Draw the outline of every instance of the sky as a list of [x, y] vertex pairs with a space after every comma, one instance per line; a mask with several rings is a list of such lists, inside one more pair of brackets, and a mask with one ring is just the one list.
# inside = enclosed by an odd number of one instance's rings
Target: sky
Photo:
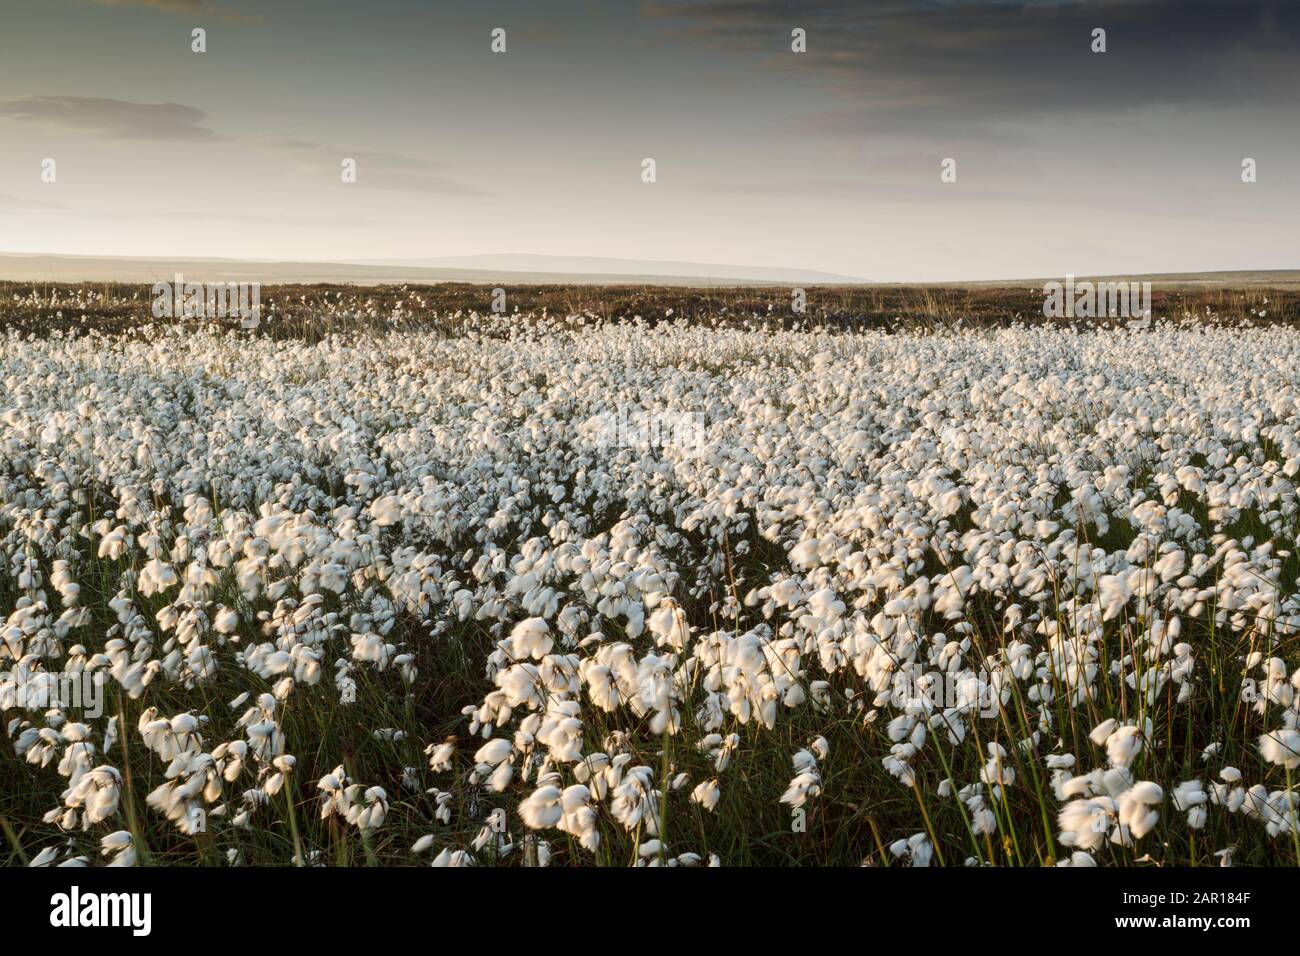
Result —
[[[621, 257], [821, 270], [878, 281], [945, 281], [1076, 275], [1300, 268], [1300, 2], [1178, 0], [1079, 2], [676, 0], [569, 2], [562, 0], [0, 0], [0, 252], [345, 261], [508, 254]], [[206, 53], [192, 51], [193, 29], [206, 30]], [[490, 49], [495, 28], [505, 29], [505, 53]], [[1256, 182], [1241, 181], [1245, 158], [1255, 160]], [[942, 182], [943, 160], [955, 160], [956, 181]], [[356, 182], [343, 182], [342, 162], [356, 161]], [[1106, 52], [1092, 52], [1096, 28], [1105, 29]], [[806, 52], [792, 51], [794, 29], [806, 34]], [[642, 181], [645, 158], [655, 160], [655, 182]], [[55, 181], [42, 181], [47, 159], [55, 160]]]

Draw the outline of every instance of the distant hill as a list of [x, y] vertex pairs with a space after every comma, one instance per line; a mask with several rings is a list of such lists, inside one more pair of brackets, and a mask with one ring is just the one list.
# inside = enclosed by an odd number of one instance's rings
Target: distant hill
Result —
[[794, 285], [860, 284], [862, 279], [812, 271], [669, 262], [536, 256], [477, 256], [460, 259], [394, 260], [352, 262], [292, 262], [205, 258], [119, 257], [0, 254], [0, 281], [96, 282], [100, 281], [145, 282], [171, 281], [177, 271], [194, 281], [238, 281], [272, 283], [336, 283], [377, 284], [463, 282], [480, 284], [505, 283], [528, 284], [639, 284], [685, 286]]
[[356, 264], [410, 268], [466, 270], [496, 274], [587, 276], [598, 278], [635, 276], [639, 279], [671, 279], [678, 283], [684, 279], [714, 283], [718, 281], [764, 284], [788, 284], [792, 282], [814, 285], [866, 283], [863, 278], [812, 270], [653, 260], [635, 260], [606, 257], [558, 256], [527, 254], [502, 254], [414, 259], [359, 260]]
[[[526, 255], [488, 255], [445, 258], [309, 262], [196, 258], [80, 256], [0, 253], [0, 281], [149, 283], [172, 280], [177, 271], [194, 281], [240, 281], [265, 283], [321, 283], [366, 285], [447, 283], [542, 285], [643, 285], [705, 288], [733, 286], [829, 286], [834, 285], [983, 288], [1023, 286], [1041, 288], [1046, 281], [1061, 281], [1065, 276], [915, 283], [882, 282], [810, 270], [611, 258]], [[1260, 286], [1300, 289], [1300, 270], [1260, 270], [1101, 276], [1078, 274], [1075, 281], [1147, 281], [1164, 289]]]

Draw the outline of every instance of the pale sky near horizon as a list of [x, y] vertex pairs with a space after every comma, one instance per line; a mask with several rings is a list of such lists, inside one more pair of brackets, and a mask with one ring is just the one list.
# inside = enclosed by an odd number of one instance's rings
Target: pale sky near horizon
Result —
[[[823, 270], [880, 281], [927, 281], [1037, 276], [1300, 268], [1300, 3], [1217, 0], [783, 2], [776, 0], [601, 2], [254, 0], [0, 0], [0, 252], [337, 260], [516, 254], [602, 256]], [[357, 183], [340, 182], [342, 158], [357, 159]], [[1092, 28], [1106, 28], [1107, 53], [1090, 52]], [[191, 29], [207, 30], [207, 53], [191, 53]], [[791, 29], [807, 30], [807, 53], [791, 53]], [[504, 55], [489, 50], [493, 27], [508, 31]], [[1241, 182], [1242, 158], [1256, 159], [1258, 182]], [[657, 182], [640, 181], [644, 156], [657, 161]], [[957, 162], [957, 182], [939, 181], [945, 157]], [[58, 163], [55, 183], [40, 181], [45, 157]]]

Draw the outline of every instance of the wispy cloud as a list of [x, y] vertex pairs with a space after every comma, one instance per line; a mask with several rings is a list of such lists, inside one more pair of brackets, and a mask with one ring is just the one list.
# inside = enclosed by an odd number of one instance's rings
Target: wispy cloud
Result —
[[809, 178], [797, 182], [773, 183], [769, 181], [741, 182], [702, 181], [693, 185], [705, 194], [725, 194], [767, 198], [774, 197], [825, 200], [869, 201], [875, 203], [972, 202], [1011, 202], [1025, 200], [1025, 196], [1011, 191], [968, 187], [959, 190], [947, 189], [935, 182], [924, 185], [888, 180]]
[[5, 194], [0, 194], [0, 211], [11, 212], [67, 210], [69, 207], [61, 203], [32, 200]]
[[147, 104], [109, 98], [47, 95], [0, 100], [0, 118], [39, 124], [44, 126], [129, 140], [215, 141], [222, 138], [204, 125], [208, 117], [202, 110], [176, 103]]
[[350, 148], [308, 140], [288, 138], [264, 138], [253, 142], [290, 156], [305, 170], [324, 174], [337, 175], [343, 158], [352, 158], [357, 162], [358, 183], [379, 190], [459, 196], [489, 196], [489, 192], [461, 182], [449, 176], [450, 166], [446, 162], [380, 150]]
[[[208, 127], [209, 115], [198, 108], [176, 103], [152, 104], [105, 98], [55, 95], [41, 95], [0, 101], [0, 118], [86, 134], [133, 141], [236, 142]], [[306, 139], [264, 136], [238, 139], [241, 144], [269, 149], [287, 157], [301, 169], [310, 173], [337, 175], [343, 157], [357, 160], [359, 183], [378, 190], [460, 196], [487, 196], [491, 193], [453, 178], [448, 163], [381, 150], [337, 146]]]
[[261, 18], [215, 0], [82, 0], [99, 6], [114, 7], [135, 7], [150, 8], [161, 12], [212, 17], [229, 22], [261, 22]]
[[197, 224], [215, 221], [285, 226], [359, 228], [368, 228], [386, 224], [382, 221], [370, 218], [347, 216], [307, 216], [252, 214], [204, 210], [145, 212], [122, 215], [104, 214], [105, 218], [121, 219], [160, 220], [181, 220]]

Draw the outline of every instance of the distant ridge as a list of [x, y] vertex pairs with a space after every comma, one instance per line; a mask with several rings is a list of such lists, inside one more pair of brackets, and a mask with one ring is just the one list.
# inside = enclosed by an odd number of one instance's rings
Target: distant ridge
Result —
[[[199, 257], [124, 257], [7, 253], [0, 252], [0, 281], [169, 283], [178, 271], [194, 281], [241, 281], [266, 283], [348, 283], [360, 285], [446, 283], [544, 285], [637, 285], [686, 287], [855, 285], [889, 287], [976, 287], [1025, 286], [1041, 288], [1046, 281], [1063, 281], [1064, 275], [1035, 278], [926, 281], [870, 280], [810, 270], [609, 258], [526, 255], [491, 255], [422, 259], [360, 260], [353, 262], [307, 262]], [[1240, 287], [1257, 285], [1284, 288], [1300, 288], [1300, 270], [1228, 270], [1184, 273], [1076, 274], [1075, 281], [1147, 281], [1166, 288]]]
[[576, 257], [480, 256], [443, 260], [392, 260], [349, 262], [298, 262], [179, 257], [114, 257], [0, 253], [0, 281], [104, 282], [111, 281], [148, 283], [171, 280], [178, 271], [194, 281], [238, 281], [272, 283], [354, 283], [364, 285], [404, 283], [463, 282], [481, 284], [512, 282], [518, 284], [612, 284], [695, 286], [862, 284], [862, 279], [812, 271]]
[[427, 268], [469, 270], [497, 274], [562, 275], [638, 277], [643, 279], [686, 278], [713, 282], [718, 280], [778, 284], [797, 282], [812, 284], [865, 284], [864, 278], [813, 270], [654, 260], [637, 260], [606, 257], [540, 255], [534, 254], [491, 254], [453, 257], [359, 260], [345, 264], [377, 265], [405, 268]]

